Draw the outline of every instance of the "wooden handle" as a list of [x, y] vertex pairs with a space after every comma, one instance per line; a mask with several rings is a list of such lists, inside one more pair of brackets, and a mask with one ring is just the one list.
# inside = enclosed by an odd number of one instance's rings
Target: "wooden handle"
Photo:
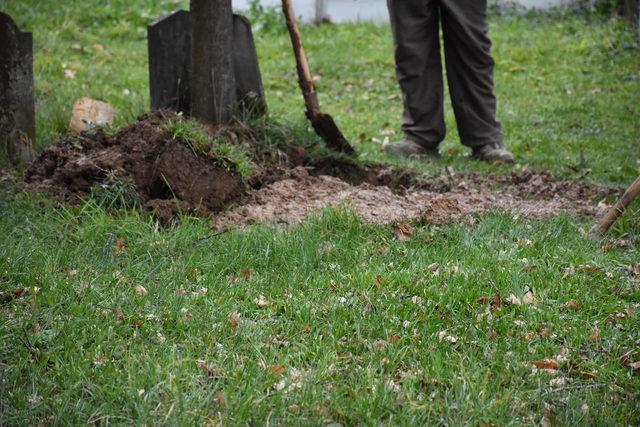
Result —
[[593, 227], [590, 232], [590, 236], [593, 238], [599, 238], [604, 235], [620, 216], [633, 200], [637, 197], [640, 192], [640, 177], [638, 177], [626, 191], [620, 199], [607, 213], [598, 224]]
[[302, 42], [299, 30], [297, 25], [294, 11], [290, 0], [282, 0], [282, 7], [285, 17], [287, 26], [290, 36], [296, 60], [299, 85], [302, 91], [308, 113], [312, 116], [316, 116], [321, 113], [311, 73]]

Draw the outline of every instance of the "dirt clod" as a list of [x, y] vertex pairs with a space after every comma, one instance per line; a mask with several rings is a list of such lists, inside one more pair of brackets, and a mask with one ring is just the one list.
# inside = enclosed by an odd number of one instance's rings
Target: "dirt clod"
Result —
[[196, 153], [190, 147], [172, 138], [161, 125], [166, 119], [177, 116], [168, 112], [158, 112], [142, 116], [139, 121], [123, 129], [114, 135], [109, 135], [100, 130], [90, 134], [86, 133], [66, 139], [45, 149], [26, 171], [25, 181], [34, 189], [57, 195], [67, 202], [75, 202], [90, 195], [94, 187], [114, 178], [131, 183], [145, 207], [158, 211], [159, 216], [164, 217], [179, 210], [175, 200], [183, 203], [182, 208], [202, 207], [214, 212], [222, 209], [227, 203], [240, 195], [245, 190], [241, 178], [223, 168], [204, 156]]

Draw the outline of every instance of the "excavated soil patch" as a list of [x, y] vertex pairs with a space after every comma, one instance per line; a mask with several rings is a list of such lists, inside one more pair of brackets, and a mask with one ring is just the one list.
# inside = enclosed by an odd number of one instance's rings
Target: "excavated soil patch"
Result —
[[[503, 176], [451, 173], [436, 177], [407, 177], [388, 169], [360, 171], [360, 183], [350, 167], [345, 178], [344, 168], [338, 167], [342, 172], [332, 171], [342, 178], [321, 174], [316, 168], [298, 167], [290, 172], [288, 177], [252, 191], [237, 206], [214, 219], [214, 225], [218, 228], [264, 222], [287, 224], [297, 224], [309, 215], [327, 206], [353, 208], [363, 220], [379, 223], [410, 219], [420, 219], [426, 223], [441, 224], [467, 219], [471, 214], [497, 210], [531, 218], [539, 218], [553, 216], [563, 212], [573, 215], [595, 216], [602, 214], [606, 207], [596, 202], [607, 196], [616, 196], [618, 191], [610, 188], [569, 181], [558, 181], [549, 173], [513, 173]], [[352, 184], [341, 178], [350, 179]], [[409, 184], [408, 189], [401, 183]]]
[[142, 116], [139, 121], [125, 128], [114, 135], [108, 135], [99, 130], [93, 134], [84, 134], [64, 140], [45, 149], [26, 171], [25, 180], [30, 188], [58, 196], [71, 203], [90, 196], [96, 185], [106, 185], [115, 178], [131, 183], [140, 199], [147, 209], [157, 211], [160, 217], [165, 219], [177, 213], [179, 209], [188, 210], [200, 207], [210, 211], [218, 211], [245, 191], [242, 179], [179, 141], [174, 140], [163, 128], [162, 123], [169, 118], [178, 118], [171, 112], [158, 112]]
[[28, 169], [25, 178], [28, 188], [56, 195], [64, 201], [73, 203], [95, 195], [95, 188], [105, 188], [114, 182], [126, 182], [146, 209], [153, 212], [165, 225], [180, 212], [217, 213], [212, 221], [217, 228], [241, 226], [257, 222], [297, 224], [311, 214], [328, 206], [353, 208], [363, 220], [382, 223], [406, 219], [421, 219], [426, 222], [440, 224], [468, 219], [471, 214], [497, 210], [533, 218], [553, 216], [563, 212], [575, 215], [599, 216], [606, 207], [596, 203], [608, 196], [617, 196], [618, 190], [579, 182], [558, 180], [549, 173], [516, 172], [502, 175], [461, 174], [448, 169], [440, 176], [421, 176], [379, 165], [366, 166], [335, 158], [311, 158], [300, 146], [288, 145], [278, 152], [278, 162], [257, 167], [258, 172], [245, 182], [238, 174], [180, 141], [173, 139], [162, 124], [169, 119], [178, 119], [174, 113], [160, 111], [143, 115], [137, 122], [110, 136], [100, 131], [68, 138], [45, 149]]

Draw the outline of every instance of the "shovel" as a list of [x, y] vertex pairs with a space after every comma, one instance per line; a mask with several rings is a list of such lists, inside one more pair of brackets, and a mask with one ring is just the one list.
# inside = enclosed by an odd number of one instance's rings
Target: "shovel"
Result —
[[293, 47], [296, 60], [299, 85], [303, 94], [306, 110], [306, 115], [315, 131], [325, 142], [328, 147], [336, 151], [352, 155], [356, 152], [346, 139], [331, 116], [320, 111], [320, 107], [308, 62], [303, 47], [300, 34], [296, 22], [294, 11], [290, 0], [282, 0], [282, 6]]

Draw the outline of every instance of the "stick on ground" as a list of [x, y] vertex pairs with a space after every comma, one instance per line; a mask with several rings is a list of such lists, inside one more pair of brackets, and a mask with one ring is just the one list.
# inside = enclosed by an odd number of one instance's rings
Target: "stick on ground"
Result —
[[331, 116], [321, 112], [318, 99], [307, 59], [305, 54], [292, 5], [290, 0], [282, 0], [282, 6], [296, 59], [298, 77], [299, 83], [305, 103], [307, 117], [310, 121], [316, 133], [324, 140], [328, 147], [334, 150], [348, 154], [353, 154], [356, 152], [346, 139]]
[[590, 236], [593, 238], [598, 238], [602, 237], [622, 214], [632, 201], [637, 197], [640, 192], [640, 177], [638, 177], [631, 185], [616, 204], [611, 208], [598, 224], [593, 227], [590, 232]]

